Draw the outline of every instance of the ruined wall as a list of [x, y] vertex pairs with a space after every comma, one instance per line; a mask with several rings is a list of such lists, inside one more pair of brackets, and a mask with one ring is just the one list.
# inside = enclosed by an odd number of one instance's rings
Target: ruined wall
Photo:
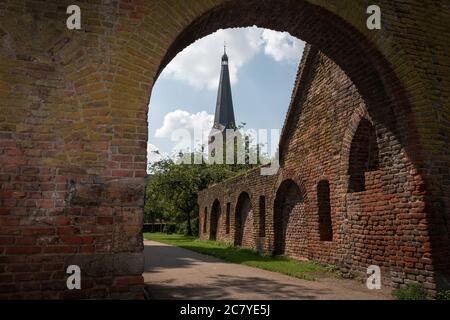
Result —
[[[244, 174], [234, 178], [229, 179], [222, 183], [213, 186], [206, 190], [199, 192], [198, 197], [199, 208], [201, 212], [199, 225], [203, 227], [205, 219], [205, 208], [207, 208], [207, 228], [205, 232], [200, 232], [200, 239], [210, 239], [210, 214], [213, 203], [218, 199], [221, 206], [222, 217], [221, 222], [218, 227], [218, 232], [216, 240], [231, 244], [240, 245], [244, 247], [254, 248], [263, 253], [270, 251], [267, 247], [266, 234], [259, 233], [261, 229], [260, 210], [261, 206], [259, 196], [265, 196], [266, 212], [267, 216], [267, 209], [271, 208], [270, 203], [272, 187], [276, 179], [276, 176], [261, 176], [259, 167]], [[226, 223], [227, 209], [229, 213], [229, 227], [228, 234]], [[243, 226], [236, 220], [245, 221]], [[247, 203], [246, 198], [248, 194], [250, 203]], [[251, 216], [247, 215], [251, 210]]]
[[[298, 247], [296, 254], [319, 261], [345, 266], [344, 271], [356, 271], [363, 275], [370, 264], [382, 266], [382, 272], [387, 279], [393, 278], [402, 283], [403, 279], [416, 280], [417, 275], [424, 282], [431, 282], [430, 274], [425, 267], [428, 261], [424, 250], [427, 245], [426, 234], [420, 231], [423, 214], [412, 218], [411, 214], [418, 212], [417, 208], [425, 207], [423, 197], [414, 194], [419, 188], [410, 172], [411, 165], [395, 133], [384, 126], [394, 115], [386, 111], [383, 119], [372, 120], [364, 101], [350, 80], [340, 68], [325, 56], [320, 54], [310, 58], [311, 67], [294, 110], [290, 115], [295, 129], [287, 133], [282, 155], [283, 170], [300, 177], [306, 189], [308, 201], [306, 208], [307, 216], [305, 223], [308, 230], [308, 250]], [[328, 181], [330, 193], [332, 241], [320, 241], [319, 206], [317, 189], [320, 181]], [[406, 272], [408, 262], [413, 262], [410, 272]], [[410, 230], [409, 237], [404, 236], [405, 229]], [[373, 135], [367, 129], [372, 127]], [[358, 162], [365, 168], [357, 167]], [[359, 180], [359, 186], [354, 182]]]
[[[250, 198], [255, 199], [262, 195], [269, 199], [266, 222], [265, 254], [284, 254], [299, 259], [305, 258], [329, 264], [338, 265], [346, 276], [365, 275], [368, 265], [380, 265], [385, 285], [399, 286], [412, 281], [420, 282], [431, 290], [435, 285], [432, 260], [429, 255], [430, 245], [424, 211], [425, 203], [420, 184], [415, 179], [412, 166], [396, 134], [385, 127], [385, 122], [376, 122], [369, 113], [364, 100], [346, 74], [331, 60], [315, 49], [308, 47], [305, 51], [291, 105], [287, 116], [280, 146], [281, 167], [277, 175], [269, 178], [259, 175], [257, 170], [246, 176], [222, 183], [200, 193], [199, 204], [206, 207], [210, 198], [224, 199], [221, 195], [226, 193], [228, 201], [244, 190], [250, 190]], [[386, 111], [384, 115], [387, 122], [395, 116]], [[254, 228], [258, 227], [255, 219]]]

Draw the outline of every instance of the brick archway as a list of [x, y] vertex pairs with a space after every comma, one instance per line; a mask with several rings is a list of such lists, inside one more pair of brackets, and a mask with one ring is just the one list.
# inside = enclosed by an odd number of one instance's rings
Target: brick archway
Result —
[[[450, 92], [442, 83], [449, 83], [450, 77], [445, 66], [447, 54], [442, 45], [449, 36], [444, 32], [429, 32], [423, 37], [424, 30], [440, 30], [448, 21], [446, 5], [424, 6], [422, 1], [411, 0], [411, 4], [380, 0], [385, 22], [382, 31], [370, 31], [365, 28], [366, 1], [342, 0], [338, 5], [326, 0], [232, 1], [181, 1], [172, 3], [134, 0], [109, 2], [93, 1], [80, 3], [81, 9], [90, 13], [80, 32], [68, 31], [65, 26], [66, 13], [60, 1], [35, 1], [36, 5], [28, 6], [25, 1], [16, 0], [3, 4], [0, 25], [1, 46], [0, 103], [6, 109], [0, 117], [1, 129], [0, 140], [5, 151], [1, 156], [1, 235], [5, 242], [0, 248], [1, 267], [13, 281], [6, 296], [43, 298], [72, 297], [142, 297], [142, 209], [146, 170], [147, 123], [146, 117], [151, 88], [164, 66], [187, 45], [219, 28], [255, 25], [281, 31], [286, 31], [316, 47], [339, 65], [351, 79], [366, 102], [370, 117], [392, 135], [396, 144], [414, 181], [414, 194], [419, 200], [413, 212], [433, 234], [424, 233], [430, 240], [425, 259], [433, 262], [436, 274], [448, 280], [449, 261], [448, 254], [450, 191], [447, 187], [449, 150], [441, 147], [449, 145], [450, 127], [445, 120], [450, 116], [441, 102]], [[65, 268], [68, 264], [80, 264], [92, 286], [75, 294], [64, 290]], [[19, 280], [19, 266], [26, 266], [33, 274], [32, 280]], [[45, 261], [51, 255], [54, 262], [54, 275], [44, 270]], [[405, 28], [397, 22], [401, 21], [417, 21]]]

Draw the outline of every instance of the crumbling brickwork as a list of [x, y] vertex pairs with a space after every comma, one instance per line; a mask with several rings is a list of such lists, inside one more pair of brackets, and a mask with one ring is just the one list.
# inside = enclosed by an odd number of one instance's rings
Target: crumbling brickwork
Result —
[[[242, 187], [216, 197], [224, 214], [230, 202], [230, 232], [216, 235], [225, 241], [234, 242], [235, 208], [240, 192], [248, 192], [253, 210], [254, 246], [265, 253], [273, 250], [273, 206], [275, 191], [288, 178], [293, 180], [304, 194], [305, 217], [308, 225], [307, 249], [296, 254], [325, 262], [335, 263], [350, 270], [362, 270], [368, 262], [380, 263], [393, 282], [421, 281], [431, 289], [448, 279], [450, 218], [449, 125], [450, 62], [447, 47], [450, 9], [447, 1], [378, 1], [383, 15], [382, 30], [367, 30], [366, 23], [368, 2], [361, 0], [309, 0], [287, 1], [230, 0], [156, 1], [131, 0], [78, 2], [82, 13], [82, 30], [68, 30], [66, 8], [75, 2], [67, 0], [2, 0], [0, 7], [0, 298], [142, 298], [142, 207], [146, 172], [147, 120], [148, 103], [154, 82], [167, 63], [186, 46], [220, 28], [256, 25], [280, 31], [286, 31], [320, 49], [334, 64], [321, 55], [310, 57], [323, 63], [309, 71], [301, 70], [299, 77], [324, 92], [323, 96], [314, 95], [311, 90], [296, 91], [282, 143], [282, 170], [277, 176], [260, 178], [257, 172], [233, 180]], [[362, 117], [374, 125], [379, 149], [379, 170], [367, 172], [364, 177], [365, 191], [349, 193], [347, 176], [351, 143]], [[329, 181], [333, 241], [319, 241], [316, 197], [318, 178]], [[82, 290], [67, 291], [65, 270], [69, 264], [79, 264], [82, 270]], [[265, 233], [260, 233], [258, 207], [260, 195], [266, 198]], [[210, 190], [199, 197], [209, 216], [214, 199], [205, 199]]]

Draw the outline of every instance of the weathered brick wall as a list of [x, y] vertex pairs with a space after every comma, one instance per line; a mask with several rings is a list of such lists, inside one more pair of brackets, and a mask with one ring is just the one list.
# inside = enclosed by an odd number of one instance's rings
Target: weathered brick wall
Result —
[[[449, 257], [450, 190], [449, 177], [449, 103], [450, 64], [447, 46], [450, 12], [447, 1], [378, 1], [383, 13], [382, 31], [370, 31], [366, 27], [368, 1], [343, 0], [338, 3], [326, 0], [290, 1], [222, 0], [164, 1], [155, 0], [79, 1], [82, 12], [82, 31], [68, 31], [65, 26], [67, 6], [75, 2], [68, 0], [2, 0], [0, 7], [0, 297], [32, 298], [93, 297], [133, 297], [142, 295], [142, 206], [145, 181], [148, 103], [152, 86], [164, 66], [185, 46], [220, 28], [256, 25], [290, 33], [320, 49], [347, 73], [361, 94], [378, 132], [391, 131], [404, 149], [392, 146], [396, 154], [403, 153], [410, 176], [418, 189], [401, 191], [403, 177], [397, 177], [396, 192], [413, 193], [412, 197], [426, 197], [425, 208], [420, 200], [411, 208], [397, 208], [405, 203], [394, 203], [396, 234], [395, 245], [384, 254], [397, 261], [401, 270], [424, 262], [415, 260], [420, 253], [442, 281], [450, 268]], [[266, 231], [264, 239], [256, 238], [256, 246], [271, 251], [273, 232], [271, 225], [273, 192], [265, 189], [266, 182], [258, 194], [266, 194]], [[413, 214], [420, 227], [420, 237], [429, 238], [430, 243], [419, 253], [405, 245], [400, 251], [396, 246], [415, 236], [405, 212]], [[65, 290], [65, 270], [68, 264], [76, 262], [82, 266], [84, 283], [82, 291]], [[334, 207], [331, 217], [344, 216], [347, 207]], [[231, 229], [233, 228], [236, 196], [231, 203]], [[344, 185], [332, 182], [330, 177], [331, 194]], [[248, 190], [254, 209], [260, 200]], [[310, 183], [305, 185], [310, 201], [314, 201]], [[355, 208], [362, 205], [357, 196], [350, 197]], [[403, 163], [392, 163], [392, 171], [401, 170]], [[334, 250], [331, 245], [323, 244], [320, 252]], [[359, 218], [348, 212], [349, 225]], [[353, 130], [347, 130], [346, 143], [350, 143]], [[345, 253], [357, 248], [340, 249], [343, 261]], [[391, 203], [389, 192], [379, 190]], [[384, 113], [394, 115], [388, 122]], [[223, 213], [227, 202], [221, 201]], [[342, 203], [332, 198], [331, 203]], [[386, 159], [399, 158], [386, 155]]]
[[[413, 281], [422, 283], [429, 289], [435, 289], [434, 265], [430, 255], [429, 228], [425, 219], [425, 199], [420, 182], [415, 177], [413, 166], [399, 140], [398, 131], [389, 131], [385, 125], [395, 116], [386, 110], [374, 120], [368, 111], [364, 100], [347, 75], [331, 60], [313, 48], [307, 47], [299, 72], [298, 80], [283, 132], [280, 148], [281, 168], [276, 176], [269, 178], [260, 175], [258, 170], [215, 186], [200, 193], [199, 202], [201, 206], [207, 206], [212, 196], [222, 201], [222, 193], [233, 200], [244, 190], [250, 190], [250, 198], [255, 199], [261, 194], [272, 200], [267, 204], [274, 209], [267, 211], [266, 226], [265, 253], [285, 254], [298, 259], [305, 258], [336, 265], [347, 275], [365, 275], [369, 265], [380, 265], [385, 284], [397, 286]], [[257, 203], [251, 201], [255, 211]]]

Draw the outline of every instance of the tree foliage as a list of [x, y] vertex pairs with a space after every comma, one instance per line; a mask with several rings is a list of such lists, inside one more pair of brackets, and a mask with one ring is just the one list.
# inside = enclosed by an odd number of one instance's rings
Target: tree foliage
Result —
[[[149, 178], [146, 191], [145, 216], [145, 221], [151, 223], [161, 220], [168, 222], [174, 222], [185, 227], [184, 233], [192, 235], [194, 231], [198, 230], [197, 226], [192, 226], [192, 221], [198, 221], [197, 192], [213, 184], [218, 183], [250, 169], [259, 164], [207, 164], [203, 162], [200, 164], [181, 164], [177, 161], [169, 158], [167, 158], [150, 165], [151, 174]], [[191, 158], [200, 155], [197, 153], [190, 153]], [[181, 152], [178, 159], [185, 158]]]

